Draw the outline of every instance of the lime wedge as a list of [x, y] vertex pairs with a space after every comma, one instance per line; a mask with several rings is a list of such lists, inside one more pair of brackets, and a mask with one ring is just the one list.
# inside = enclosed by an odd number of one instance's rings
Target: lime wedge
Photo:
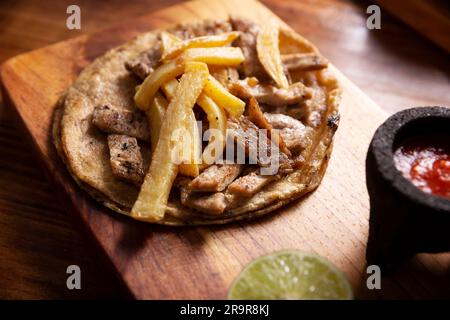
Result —
[[233, 283], [228, 294], [228, 299], [235, 300], [249, 300], [266, 299], [270, 300], [289, 299], [352, 299], [353, 296], [351, 286], [341, 271], [335, 267], [332, 263], [321, 257], [313, 254], [300, 252], [293, 250], [284, 250], [257, 258], [248, 265], [244, 269]]

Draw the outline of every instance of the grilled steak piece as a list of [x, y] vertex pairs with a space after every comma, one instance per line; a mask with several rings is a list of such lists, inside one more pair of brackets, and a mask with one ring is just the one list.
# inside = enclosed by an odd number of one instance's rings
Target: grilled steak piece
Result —
[[188, 188], [193, 191], [215, 192], [224, 190], [241, 172], [243, 166], [240, 164], [216, 164], [211, 166], [206, 169], [198, 176], [189, 183]]
[[258, 156], [257, 152], [258, 148], [258, 127], [253, 123], [245, 116], [241, 116], [241, 117], [237, 119], [229, 118], [227, 121], [227, 136], [233, 140], [236, 144], [244, 150], [247, 156], [252, 157], [251, 161], [254, 163], [258, 163]]
[[211, 35], [215, 35], [232, 31], [232, 28], [230, 22], [223, 20], [210, 20], [202, 23], [185, 25], [181, 27], [177, 27], [173, 30], [167, 30], [172, 33], [179, 38], [183, 40], [201, 36]]
[[136, 59], [132, 61], [130, 61], [125, 63], [127, 70], [134, 74], [136, 76], [141, 80], [145, 80], [146, 77], [151, 74], [154, 70], [150, 63], [146, 63], [141, 60]]
[[236, 143], [241, 148], [245, 151], [245, 153], [249, 158], [250, 164], [255, 164], [256, 163], [262, 167], [270, 168], [275, 170], [269, 174], [275, 174], [279, 171], [284, 172], [288, 172], [292, 171], [292, 164], [289, 158], [277, 148], [275, 142], [275, 151], [277, 152], [272, 153], [272, 144], [268, 136], [263, 134], [263, 130], [259, 134], [259, 128], [245, 116], [242, 116], [237, 119], [233, 119], [229, 118], [227, 122], [227, 132], [228, 138]]
[[145, 176], [143, 159], [136, 138], [124, 135], [116, 134], [110, 134], [108, 137], [108, 145], [110, 153], [110, 162], [112, 171], [115, 176], [120, 179], [134, 184], [140, 186], [142, 183]]
[[225, 196], [222, 192], [210, 193], [193, 193], [186, 189], [181, 189], [181, 203], [186, 206], [207, 214], [212, 215], [218, 215], [223, 214], [227, 206]]
[[161, 58], [161, 45], [159, 40], [156, 45], [150, 49], [139, 54], [135, 59], [125, 62], [126, 69], [132, 73], [140, 79], [143, 80], [150, 74], [151, 74]]
[[324, 69], [328, 66], [328, 61], [323, 57], [317, 54], [313, 53], [297, 53], [291, 54], [282, 55], [282, 61], [284, 65], [288, 70], [301, 71], [312, 71]]
[[129, 136], [146, 141], [150, 141], [150, 132], [147, 119], [144, 113], [137, 110], [134, 111], [118, 110], [107, 105], [103, 106], [99, 106], [94, 109], [92, 123], [99, 129], [107, 133], [128, 135]]
[[240, 177], [234, 181], [228, 186], [227, 191], [233, 194], [237, 195], [241, 197], [250, 197], [258, 192], [265, 186], [270, 182], [278, 179], [281, 177], [278, 175], [261, 175], [258, 169], [246, 175], [241, 177]]
[[312, 129], [303, 125], [303, 123], [296, 119], [286, 115], [280, 114], [264, 113], [265, 117], [269, 122], [274, 129], [280, 129], [280, 134], [286, 146], [292, 153], [296, 155], [304, 149], [310, 145], [311, 141], [310, 136]]
[[265, 79], [269, 79], [267, 74], [258, 57], [256, 46], [257, 36], [260, 29], [258, 25], [251, 21], [240, 18], [231, 17], [230, 20], [233, 27], [233, 30], [240, 31], [241, 35], [237, 41], [237, 45], [241, 48], [245, 58], [245, 60], [243, 63], [244, 74], [248, 77], [252, 76], [256, 77], [261, 80]]
[[272, 126], [272, 127], [276, 129], [293, 128], [303, 128], [305, 127], [302, 122], [294, 118], [287, 115], [282, 114], [270, 113], [264, 113], [264, 115], [269, 122]]
[[248, 78], [246, 79], [237, 81], [232, 85], [230, 90], [235, 94], [241, 98], [248, 99], [253, 96], [260, 103], [266, 104], [277, 107], [295, 104], [306, 100], [312, 98], [312, 91], [300, 82], [295, 83], [287, 89], [279, 88], [269, 84], [259, 84], [257, 80], [253, 78]]

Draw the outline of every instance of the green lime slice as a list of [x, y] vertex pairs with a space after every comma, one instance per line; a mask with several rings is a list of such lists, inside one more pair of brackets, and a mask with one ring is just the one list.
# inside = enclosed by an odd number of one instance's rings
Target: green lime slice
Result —
[[279, 251], [257, 258], [244, 268], [244, 269], [233, 283], [228, 294], [228, 299], [235, 300], [253, 300], [266, 299], [270, 300], [291, 299], [352, 299], [353, 296], [351, 286], [341, 271], [335, 267], [332, 263], [321, 257], [313, 254], [292, 250]]

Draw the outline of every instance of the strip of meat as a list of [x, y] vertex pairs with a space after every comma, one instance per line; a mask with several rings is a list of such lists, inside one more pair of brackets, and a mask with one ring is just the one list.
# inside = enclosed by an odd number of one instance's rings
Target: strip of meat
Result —
[[215, 164], [205, 169], [202, 173], [189, 183], [188, 188], [193, 191], [213, 192], [222, 191], [241, 173], [243, 165], [239, 164]]
[[246, 76], [253, 76], [259, 79], [268, 79], [268, 76], [262, 65], [259, 60], [256, 47], [256, 40], [260, 29], [259, 26], [251, 21], [240, 18], [232, 17], [231, 16], [230, 20], [233, 27], [233, 30], [240, 31], [241, 35], [237, 41], [237, 45], [241, 48], [245, 58], [243, 65], [244, 72]]
[[180, 200], [182, 205], [189, 207], [206, 214], [214, 216], [222, 214], [225, 210], [227, 205], [226, 201], [225, 196], [222, 192], [208, 193], [196, 192], [189, 189], [188, 186], [192, 180], [186, 177], [178, 176], [173, 184], [180, 190]]
[[134, 184], [138, 186], [142, 184], [145, 175], [143, 159], [136, 138], [124, 135], [115, 134], [111, 134], [107, 137], [110, 154], [110, 162], [112, 171], [115, 176], [120, 179]]
[[310, 136], [312, 129], [303, 125], [303, 123], [296, 119], [286, 115], [282, 114], [264, 113], [265, 118], [267, 119], [273, 128], [280, 130], [280, 134], [283, 140], [287, 147], [293, 154], [297, 155], [304, 149], [310, 145], [311, 141]]
[[137, 110], [131, 111], [114, 109], [107, 105], [103, 106], [99, 106], [94, 109], [92, 123], [99, 129], [107, 133], [116, 134], [122, 134], [137, 138], [138, 139], [146, 141], [150, 141], [150, 132], [146, 116], [141, 112]]
[[243, 198], [229, 192], [201, 193], [191, 191], [186, 188], [182, 187], [180, 189], [180, 198], [182, 205], [189, 207], [205, 214], [213, 216], [217, 216], [223, 214], [225, 210], [237, 207], [241, 203]]
[[231, 24], [226, 20], [209, 20], [199, 23], [189, 24], [181, 26], [176, 26], [173, 30], [167, 30], [179, 38], [184, 40], [196, 37], [208, 35], [216, 35], [232, 31]]
[[288, 89], [278, 88], [272, 85], [266, 84], [259, 84], [257, 80], [253, 78], [246, 78], [246, 79], [237, 81], [231, 86], [230, 91], [241, 98], [248, 99], [253, 96], [260, 103], [266, 104], [277, 107], [295, 104], [306, 100], [312, 98], [312, 91], [300, 82], [292, 84]]
[[236, 144], [244, 150], [247, 156], [253, 156], [253, 159], [249, 159], [255, 162], [253, 163], [258, 163], [257, 153], [258, 147], [258, 130], [257, 126], [253, 123], [245, 116], [241, 116], [241, 117], [237, 119], [229, 118], [227, 121], [227, 136], [233, 140]]
[[287, 147], [291, 152], [292, 154], [297, 155], [309, 145], [310, 141], [307, 128], [306, 127], [303, 129], [297, 129], [287, 128], [280, 130], [280, 134], [285, 142]]
[[323, 57], [317, 54], [313, 53], [296, 53], [294, 54], [287, 54], [281, 56], [283, 64], [288, 70], [303, 71], [312, 71], [324, 69], [328, 66], [328, 61]]
[[125, 63], [126, 69], [132, 73], [136, 76], [141, 80], [145, 80], [146, 77], [151, 74], [154, 70], [150, 63], [147, 63], [141, 60], [136, 59]]
[[143, 80], [150, 74], [151, 74], [161, 58], [161, 45], [158, 40], [157, 44], [150, 49], [139, 54], [138, 57], [129, 61], [125, 62], [126, 69], [135, 75], [140, 79]]
[[210, 194], [198, 193], [192, 193], [185, 189], [181, 189], [181, 203], [186, 206], [207, 214], [216, 216], [223, 214], [227, 206], [225, 196], [222, 192], [218, 192]]
[[281, 177], [278, 175], [261, 175], [259, 170], [256, 170], [245, 176], [240, 177], [234, 181], [228, 186], [227, 191], [233, 194], [243, 197], [250, 197], [258, 192], [265, 186], [272, 181], [279, 179]]
[[283, 153], [284, 153], [288, 156], [292, 156], [289, 150], [286, 146], [281, 136], [278, 132], [278, 130], [273, 130], [273, 129], [269, 122], [268, 122], [260, 108], [258, 103], [254, 97], [251, 97], [249, 105], [249, 119], [254, 123], [261, 129], [266, 129], [270, 140], [275, 142]]
[[292, 171], [292, 165], [289, 158], [277, 148], [278, 152], [272, 153], [272, 147], [270, 139], [262, 134], [259, 134], [259, 128], [245, 116], [242, 116], [236, 119], [229, 118], [227, 122], [227, 132], [228, 138], [234, 141], [245, 153], [249, 158], [250, 162], [256, 163], [262, 167], [273, 169], [273, 171], [269, 174], [275, 174], [279, 171], [284, 172], [288, 172]]
[[265, 118], [269, 121], [273, 128], [279, 129], [292, 128], [303, 128], [305, 127], [302, 122], [290, 116], [282, 114], [270, 113], [264, 113]]

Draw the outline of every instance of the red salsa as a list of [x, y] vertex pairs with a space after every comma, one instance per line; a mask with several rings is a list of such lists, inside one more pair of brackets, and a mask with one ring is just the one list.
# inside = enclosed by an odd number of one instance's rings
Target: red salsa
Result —
[[424, 192], [444, 197], [450, 199], [450, 138], [441, 136], [427, 136], [425, 137], [417, 137], [408, 139], [402, 142], [400, 146], [395, 150], [394, 157], [395, 166], [401, 172], [405, 178], [409, 179], [412, 183]]

